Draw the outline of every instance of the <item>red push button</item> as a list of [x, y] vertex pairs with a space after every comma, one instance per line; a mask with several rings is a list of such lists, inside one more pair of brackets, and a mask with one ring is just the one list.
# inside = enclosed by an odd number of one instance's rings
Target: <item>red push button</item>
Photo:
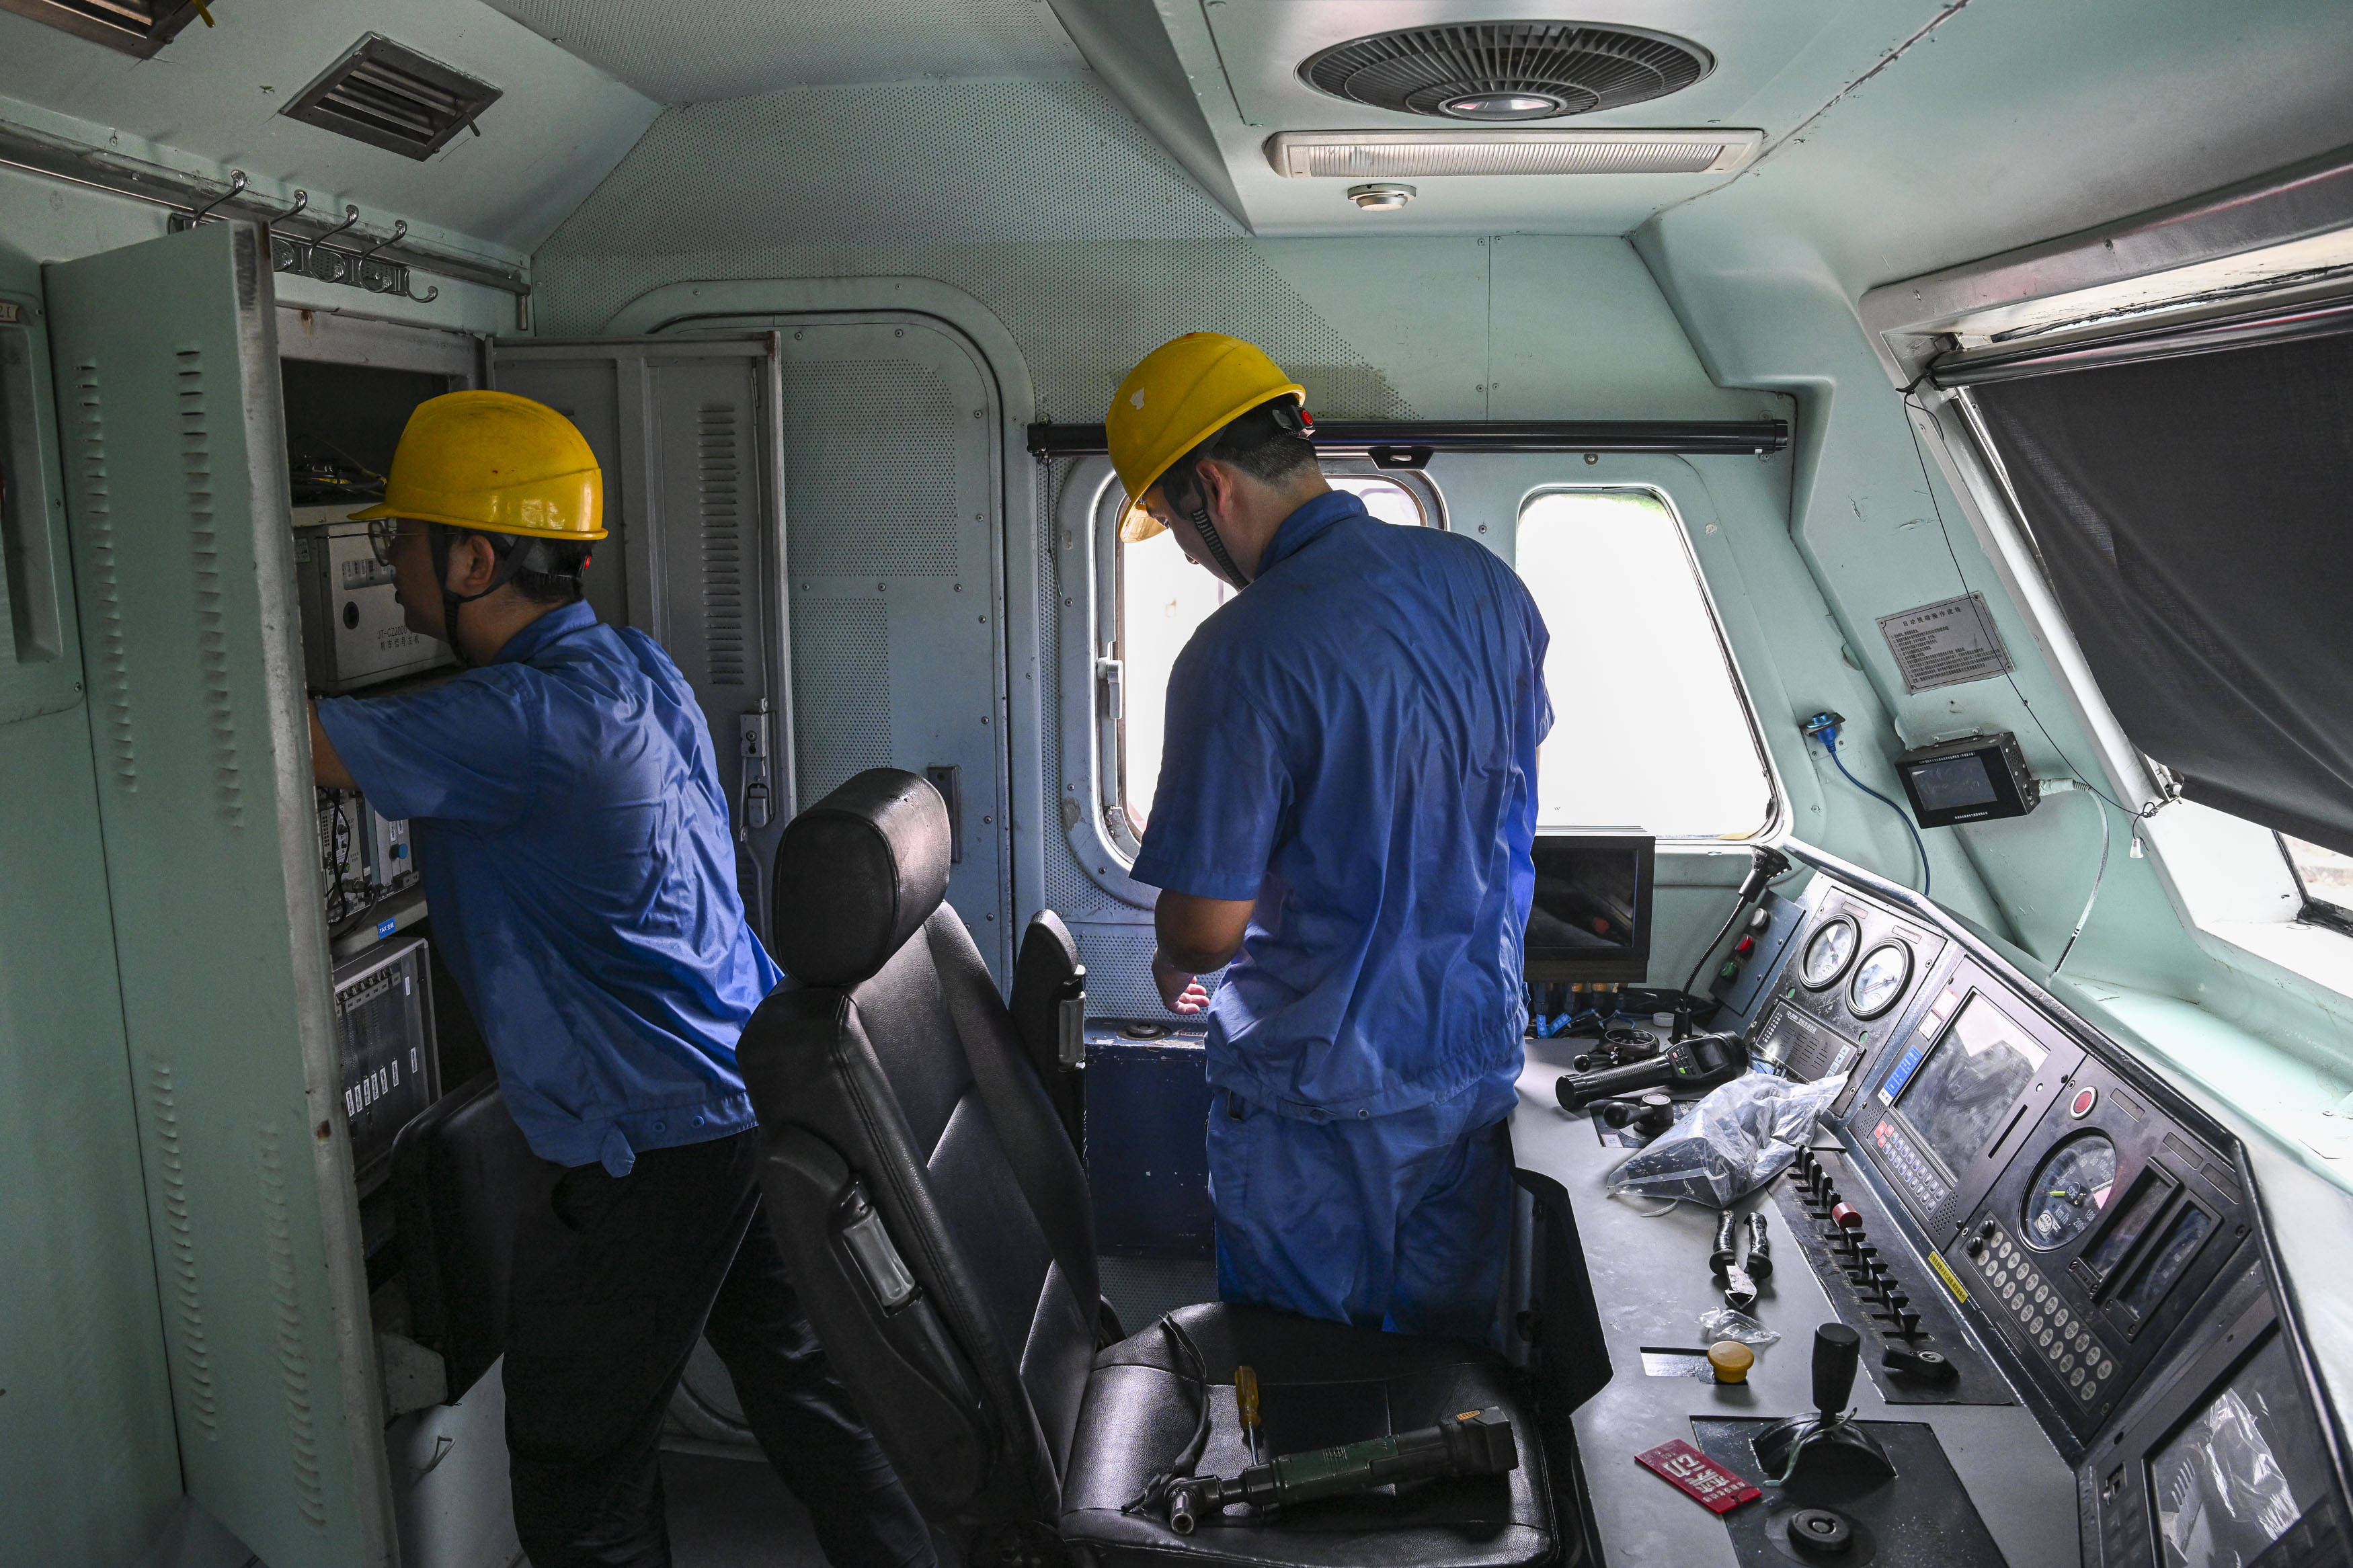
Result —
[[2070, 1105], [2070, 1113], [2073, 1118], [2080, 1119], [2087, 1115], [2094, 1108], [2097, 1100], [2097, 1090], [2087, 1086], [2076, 1093]]
[[1733, 950], [1734, 953], [1744, 958], [1753, 952], [1756, 946], [1755, 939], [1750, 936], [1744, 936], [1735, 946]]
[[1834, 1225], [1842, 1229], [1861, 1229], [1863, 1225], [1863, 1217], [1860, 1212], [1848, 1204], [1842, 1202], [1834, 1205], [1831, 1212], [1831, 1217]]

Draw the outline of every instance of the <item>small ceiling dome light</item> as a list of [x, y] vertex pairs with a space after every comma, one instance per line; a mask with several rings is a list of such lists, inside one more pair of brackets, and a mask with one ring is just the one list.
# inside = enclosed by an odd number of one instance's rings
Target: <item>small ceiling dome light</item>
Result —
[[1554, 118], [1569, 112], [1564, 100], [1548, 95], [1525, 92], [1498, 91], [1473, 93], [1448, 100], [1441, 105], [1442, 112], [1450, 117], [1470, 121], [1505, 121]]
[[1346, 195], [1360, 208], [1370, 211], [1390, 211], [1401, 208], [1417, 195], [1416, 187], [1408, 184], [1361, 184], [1348, 188]]

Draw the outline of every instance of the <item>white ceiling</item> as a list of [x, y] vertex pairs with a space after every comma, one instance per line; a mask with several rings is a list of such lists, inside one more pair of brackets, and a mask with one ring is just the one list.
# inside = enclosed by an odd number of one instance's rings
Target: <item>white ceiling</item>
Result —
[[[248, 172], [257, 195], [284, 199], [296, 187], [310, 192], [311, 210], [334, 212], [350, 200], [376, 230], [394, 214], [406, 218], [418, 237], [462, 245], [469, 238], [525, 255], [594, 189], [659, 112], [651, 100], [474, 0], [403, 0], [392, 8], [364, 0], [237, 0], [212, 7], [217, 26], [193, 22], [154, 58], [144, 61], [11, 13], [0, 13], [0, 119], [212, 178], [229, 167]], [[280, 110], [362, 37], [375, 30], [505, 90], [478, 121], [481, 135], [461, 135], [424, 163], [284, 117]]]
[[795, 86], [871, 84], [919, 79], [979, 79], [1075, 74], [1085, 67], [1044, 0], [703, 0], [632, 5], [622, 0], [483, 0], [526, 26], [662, 103], [682, 105], [747, 96]]

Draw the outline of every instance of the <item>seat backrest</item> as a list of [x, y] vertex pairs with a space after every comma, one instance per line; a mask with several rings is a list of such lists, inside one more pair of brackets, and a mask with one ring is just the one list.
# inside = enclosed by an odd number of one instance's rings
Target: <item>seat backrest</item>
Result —
[[765, 1001], [743, 1035], [738, 1057], [761, 1123], [767, 1214], [815, 1329], [919, 1506], [944, 1525], [1053, 1521], [1092, 1358], [1099, 1293], [1085, 1176], [969, 933], [944, 900], [949, 860], [949, 822], [936, 790], [913, 773], [880, 769], [860, 774], [793, 820], [780, 844], [775, 879], [775, 954], [794, 979]]
[[391, 1153], [391, 1180], [413, 1339], [441, 1354], [447, 1373], [447, 1400], [456, 1402], [502, 1353], [515, 1235], [530, 1207], [544, 1202], [561, 1169], [537, 1157], [505, 1107], [494, 1074], [485, 1072], [445, 1096], [402, 1128]]
[[1052, 910], [1041, 910], [1031, 918], [1018, 950], [1008, 1006], [1025, 1053], [1072, 1142], [1083, 1159], [1083, 1029], [1086, 972], [1070, 931]]

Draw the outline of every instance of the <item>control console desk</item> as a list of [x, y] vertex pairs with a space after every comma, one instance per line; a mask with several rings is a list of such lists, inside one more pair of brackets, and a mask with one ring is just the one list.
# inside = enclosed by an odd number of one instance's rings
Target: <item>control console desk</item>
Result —
[[[1847, 1080], [1797, 1165], [1735, 1206], [1764, 1214], [1772, 1261], [1751, 1313], [1779, 1334], [1739, 1384], [1715, 1380], [1699, 1317], [1725, 1301], [1711, 1271], [1717, 1215], [1700, 1205], [1606, 1196], [1605, 1177], [1631, 1150], [1594, 1114], [1561, 1110], [1553, 1086], [1588, 1040], [1530, 1039], [1512, 1136], [1528, 1186], [1570, 1206], [1589, 1274], [1612, 1375], [1573, 1418], [1594, 1542], [1611, 1568], [1876, 1563], [1887, 1568], [2282, 1568], [2353, 1563], [2341, 1429], [2324, 1395], [2241, 1142], [2209, 1114], [2055, 999], [1987, 942], [1915, 895], [1825, 857], [1800, 852], [1816, 868], [1774, 973], [1747, 1003], [1751, 1053], [1798, 1080]], [[1753, 1483], [1770, 1479], [1751, 1444], [1770, 1418], [1810, 1415], [1815, 1404], [1810, 1363], [1818, 1327], [1837, 1321], [1861, 1334], [1862, 1367], [1844, 1405], [1888, 1454], [1896, 1479], [1850, 1488], [1852, 1542], [1827, 1550], [1791, 1527], [1806, 1491], [1798, 1479], [1719, 1517], [1636, 1463], [1637, 1455], [1680, 1438]]]

